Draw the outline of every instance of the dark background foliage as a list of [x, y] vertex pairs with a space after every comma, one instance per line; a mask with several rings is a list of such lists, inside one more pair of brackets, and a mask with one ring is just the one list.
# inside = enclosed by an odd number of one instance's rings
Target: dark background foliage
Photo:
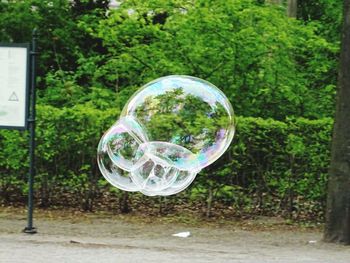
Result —
[[[38, 152], [36, 186], [36, 199], [42, 207], [65, 205], [91, 210], [106, 207], [118, 207], [122, 210], [141, 209], [157, 204], [166, 204], [169, 209], [177, 210], [177, 205], [188, 205], [194, 203], [210, 217], [212, 211], [225, 214], [229, 211], [236, 215], [247, 214], [281, 214], [295, 218], [322, 218], [325, 199], [330, 138], [335, 101], [335, 93], [341, 19], [341, 0], [298, 1], [297, 18], [287, 17], [285, 1], [153, 0], [148, 1], [124, 0], [118, 8], [110, 9], [108, 1], [29, 0], [21, 1], [0, 1], [0, 42], [30, 42], [32, 28], [37, 27], [40, 33], [39, 44], [40, 53], [38, 75]], [[187, 74], [206, 79], [224, 91], [231, 102], [238, 117], [237, 134], [227, 153], [219, 160], [200, 174], [189, 190], [177, 196], [159, 199], [124, 193], [110, 187], [101, 176], [96, 166], [95, 158], [97, 144], [104, 131], [115, 121], [127, 100], [139, 87], [156, 78], [171, 74]], [[0, 134], [0, 202], [7, 204], [21, 203], [26, 193], [27, 147], [27, 133], [2, 130]]]

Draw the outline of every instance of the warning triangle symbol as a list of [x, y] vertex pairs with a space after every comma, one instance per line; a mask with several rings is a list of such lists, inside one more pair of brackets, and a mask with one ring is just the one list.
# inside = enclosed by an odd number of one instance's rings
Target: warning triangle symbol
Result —
[[17, 95], [14, 91], [9, 98], [9, 101], [19, 101], [19, 100]]

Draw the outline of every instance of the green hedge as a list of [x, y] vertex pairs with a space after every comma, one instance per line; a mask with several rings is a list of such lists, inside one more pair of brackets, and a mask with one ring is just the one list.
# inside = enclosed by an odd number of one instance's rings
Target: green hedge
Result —
[[227, 153], [218, 161], [204, 172], [197, 182], [200, 186], [198, 193], [207, 196], [207, 205], [210, 210], [211, 195], [216, 200], [224, 202], [228, 205], [233, 206], [238, 213], [244, 212], [270, 214], [284, 214], [294, 218], [314, 217], [322, 219], [326, 196], [327, 171], [330, 160], [330, 145], [332, 125], [332, 119], [311, 120], [303, 119], [289, 120], [281, 122], [270, 119], [248, 118], [238, 118], [237, 132], [233, 142]]
[[[311, 216], [322, 218], [325, 199], [325, 189], [330, 152], [331, 119], [312, 120], [296, 119], [281, 122], [270, 119], [250, 118], [238, 117], [237, 122], [237, 133], [231, 146], [222, 158], [201, 172], [188, 190], [176, 196], [167, 198], [168, 204], [198, 203], [210, 215], [212, 210], [224, 213], [231, 211], [235, 214], [283, 214], [295, 217]], [[61, 205], [82, 208], [86, 210], [102, 207], [107, 203], [111, 206], [119, 206], [112, 201], [121, 198], [126, 201], [125, 194], [109, 186], [100, 174], [96, 165], [96, 150], [99, 139], [103, 133], [117, 118], [120, 113], [116, 110], [103, 111], [81, 106], [59, 109], [49, 106], [38, 106], [37, 137], [37, 174], [35, 182], [36, 199], [42, 207]], [[26, 179], [28, 167], [28, 134], [24, 132], [0, 130], [0, 202], [8, 204], [23, 202], [27, 191]], [[128, 197], [133, 200], [132, 206], [142, 210], [141, 203], [152, 205], [160, 199], [144, 197], [139, 194], [133, 194]]]

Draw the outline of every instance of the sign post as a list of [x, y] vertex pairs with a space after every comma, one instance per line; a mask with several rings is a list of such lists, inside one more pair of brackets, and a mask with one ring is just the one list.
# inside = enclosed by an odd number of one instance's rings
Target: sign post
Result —
[[28, 222], [23, 232], [32, 234], [37, 232], [33, 224], [33, 187], [35, 171], [35, 112], [36, 95], [35, 91], [36, 79], [36, 45], [37, 33], [34, 28], [31, 49], [29, 43], [21, 44], [12, 43], [10, 44], [4, 44], [0, 43], [0, 129], [10, 129], [25, 130], [29, 128], [29, 157], [30, 165], [28, 179], [28, 184], [29, 188], [28, 195]]
[[30, 95], [30, 105], [28, 121], [29, 130], [30, 134], [29, 149], [30, 164], [28, 182], [28, 188], [29, 186], [28, 195], [28, 212], [27, 225], [22, 232], [33, 234], [37, 232], [36, 227], [33, 227], [33, 191], [35, 171], [35, 131], [36, 109], [36, 58], [37, 54], [36, 50], [37, 30], [34, 28], [32, 36], [32, 42], [30, 54], [30, 60], [31, 64], [30, 71], [31, 75], [30, 78], [31, 82]]

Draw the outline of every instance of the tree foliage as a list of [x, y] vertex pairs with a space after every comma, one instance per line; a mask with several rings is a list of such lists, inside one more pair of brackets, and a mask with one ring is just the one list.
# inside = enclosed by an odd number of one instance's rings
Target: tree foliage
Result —
[[[204, 0], [192, 1], [180, 0], [124, 1], [118, 9], [108, 10], [107, 1], [67, 1], [63, 0], [47, 1], [1, 1], [0, 36], [1, 41], [29, 42], [32, 28], [37, 27], [41, 33], [40, 42], [40, 96], [43, 103], [58, 106], [66, 106], [83, 103], [90, 100], [99, 92], [104, 93], [111, 91], [110, 96], [119, 98], [114, 103], [121, 107], [136, 88], [158, 77], [171, 74], [186, 74], [206, 79], [220, 87], [230, 99], [238, 115], [271, 118], [282, 120], [289, 116], [301, 116], [311, 118], [332, 116], [334, 105], [338, 43], [330, 34], [336, 35], [336, 23], [330, 22], [339, 16], [338, 0], [321, 0], [312, 4], [299, 1], [300, 17], [307, 22], [288, 18], [282, 8], [249, 0], [229, 1], [210, 1]], [[318, 15], [318, 9], [328, 11], [322, 15]]]
[[239, 115], [250, 116], [271, 117], [277, 119], [283, 119], [288, 116], [301, 116], [313, 118], [328, 116], [332, 114], [334, 95], [334, 70], [336, 63], [337, 46], [316, 34], [316, 27], [286, 17], [284, 13], [268, 6], [259, 6], [250, 1], [220, 2], [215, 4], [204, 1], [197, 1], [191, 4], [185, 1], [172, 1], [150, 1], [144, 2], [124, 1], [120, 8], [115, 11], [95, 29], [94, 35], [101, 38], [108, 49], [108, 58], [95, 74], [100, 74], [101, 69], [104, 73], [104, 84], [113, 89], [118, 82], [118, 92], [130, 86], [138, 86], [157, 77], [172, 74], [184, 74], [196, 76], [210, 81], [222, 89], [229, 97]]
[[[71, 191], [77, 194], [88, 209], [95, 194], [101, 194], [96, 188], [105, 186], [98, 176], [94, 159], [96, 143], [107, 123], [112, 123], [128, 99], [139, 87], [156, 78], [173, 74], [190, 75], [208, 80], [225, 92], [238, 116], [238, 135], [227, 154], [200, 175], [187, 198], [206, 200], [208, 211], [215, 198], [246, 210], [255, 208], [282, 210], [293, 216], [296, 211], [309, 209], [316, 214], [321, 213], [324, 200], [325, 168], [329, 164], [328, 155], [330, 119], [334, 115], [341, 18], [341, 0], [298, 0], [297, 19], [286, 16], [286, 1], [242, 0], [231, 1], [213, 0], [124, 0], [118, 8], [110, 9], [107, 0], [0, 0], [0, 42], [30, 42], [32, 29], [37, 26], [39, 33], [39, 134], [38, 149], [39, 153], [37, 189], [41, 191], [43, 203], [50, 203], [50, 193], [59, 185], [64, 193]], [[25, 192], [24, 177], [26, 149], [24, 136], [12, 131], [0, 133], [0, 186], [5, 200], [9, 200], [16, 191]], [[157, 98], [164, 106], [151, 123], [155, 137], [166, 139], [169, 132], [178, 132], [180, 138], [184, 137], [186, 129], [193, 129], [192, 121], [211, 127], [210, 119], [195, 119], [208, 109], [197, 107], [196, 98], [185, 98], [194, 115], [170, 116], [171, 103], [185, 103], [176, 100], [175, 93]], [[176, 121], [184, 126], [183, 131], [176, 125]], [[223, 121], [219, 115], [215, 121]], [[74, 156], [65, 154], [74, 151]]]

